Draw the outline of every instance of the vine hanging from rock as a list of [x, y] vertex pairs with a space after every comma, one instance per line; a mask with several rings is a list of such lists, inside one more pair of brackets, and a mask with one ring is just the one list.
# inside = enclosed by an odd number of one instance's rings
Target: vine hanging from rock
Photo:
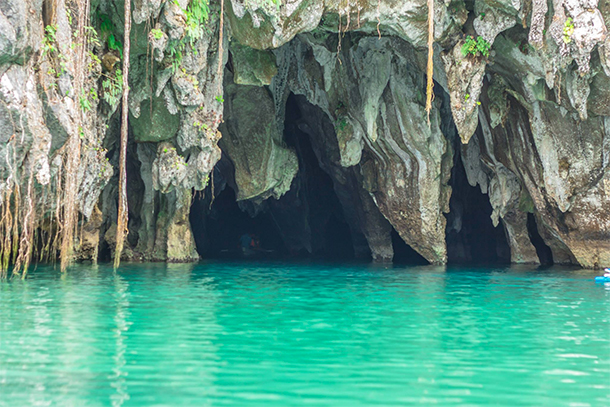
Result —
[[434, 0], [428, 0], [428, 39], [427, 43], [428, 51], [427, 68], [426, 72], [427, 76], [426, 95], [426, 103], [425, 110], [427, 114], [427, 122], [430, 127], [430, 113], [432, 108], [433, 90], [433, 56], [434, 52], [433, 48], [434, 32]]
[[120, 147], [119, 166], [119, 194], [117, 224], [116, 242], [114, 264], [115, 270], [119, 267], [124, 245], [124, 241], [127, 234], [128, 216], [127, 189], [126, 162], [128, 131], [128, 125], [129, 105], [128, 101], [129, 93], [129, 87], [128, 83], [130, 62], [130, 43], [131, 21], [131, 8], [130, 1], [125, 1], [124, 10], [124, 35], [123, 80], [122, 110], [121, 123]]

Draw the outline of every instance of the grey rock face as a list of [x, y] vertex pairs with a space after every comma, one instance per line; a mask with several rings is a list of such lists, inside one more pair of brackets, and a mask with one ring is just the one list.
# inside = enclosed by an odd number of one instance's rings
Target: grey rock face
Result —
[[[284, 140], [286, 102], [295, 96], [300, 110], [308, 114], [297, 123], [299, 131], [308, 136], [320, 167], [330, 178], [353, 237], [354, 251], [383, 261], [393, 257], [391, 230], [431, 263], [447, 263], [445, 214], [449, 211], [449, 180], [454, 153], [459, 155], [469, 183], [486, 195], [492, 208], [491, 223], [504, 226], [513, 262], [536, 263], [539, 257], [530, 237], [534, 225], [557, 263], [577, 263], [588, 268], [610, 265], [610, 144], [608, 112], [610, 97], [610, 49], [606, 23], [610, 15], [607, 4], [588, 0], [547, 1], [475, 0], [472, 20], [464, 2], [435, 3], [434, 25], [436, 97], [428, 125], [424, 102], [427, 25], [426, 0], [341, 2], [333, 0], [290, 0], [277, 7], [272, 2], [226, 1], [223, 42], [219, 43], [219, 4], [213, 0], [205, 30], [196, 38], [188, 37], [186, 1], [138, 0], [134, 2], [130, 86], [130, 205], [133, 215], [125, 258], [146, 260], [185, 261], [197, 259], [189, 218], [191, 191], [205, 190], [222, 150], [233, 165], [238, 201], [255, 211], [267, 207], [286, 231], [291, 223], [309, 237], [301, 240], [284, 233], [292, 248], [314, 249], [304, 218], [290, 222], [296, 208], [307, 209], [294, 188], [300, 177], [299, 156]], [[65, 1], [56, 1], [54, 13], [44, 13], [41, 1], [3, 0], [0, 4], [0, 194], [33, 181], [38, 217], [36, 227], [53, 223], [57, 202], [67, 140], [80, 139], [76, 194], [86, 236], [76, 244], [78, 259], [95, 259], [98, 244], [114, 245], [116, 210], [118, 100], [110, 106], [103, 83], [115, 77], [121, 54], [109, 47], [109, 37], [122, 41], [122, 0], [92, 1], [93, 24], [101, 37], [81, 62], [71, 44], [77, 18], [66, 13]], [[484, 38], [493, 46], [489, 57], [462, 55], [463, 33]], [[109, 54], [118, 60], [114, 67], [102, 67], [99, 61]], [[462, 144], [456, 144], [446, 122], [454, 123]], [[112, 28], [110, 33], [101, 31], [101, 15]], [[44, 26], [53, 27], [55, 39], [45, 38]], [[155, 35], [145, 22], [155, 19]], [[53, 41], [54, 52], [41, 49]]]
[[237, 186], [237, 200], [254, 199], [261, 202], [271, 196], [278, 199], [288, 191], [298, 170], [298, 162], [295, 152], [285, 146], [282, 135], [275, 124], [275, 113], [273, 101], [269, 92], [261, 87], [237, 85], [231, 84], [232, 79], [229, 75], [225, 89], [225, 114], [227, 118], [226, 125], [222, 127], [223, 137], [220, 142], [220, 147], [229, 157], [235, 168], [235, 182]]

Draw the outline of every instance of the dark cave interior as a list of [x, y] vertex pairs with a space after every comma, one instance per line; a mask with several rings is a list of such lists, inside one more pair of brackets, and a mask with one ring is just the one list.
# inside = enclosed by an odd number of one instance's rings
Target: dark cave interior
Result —
[[450, 181], [452, 192], [450, 203], [450, 212], [446, 215], [447, 221], [446, 238], [449, 264], [510, 264], [510, 249], [502, 222], [495, 228], [491, 221], [492, 208], [487, 194], [483, 194], [478, 186], [474, 187], [469, 184], [461, 157], [457, 153]]

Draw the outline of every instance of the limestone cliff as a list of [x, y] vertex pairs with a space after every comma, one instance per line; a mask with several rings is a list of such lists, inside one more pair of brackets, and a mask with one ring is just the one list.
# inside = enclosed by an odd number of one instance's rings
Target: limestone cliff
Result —
[[[502, 229], [514, 263], [540, 263], [542, 247], [549, 249], [554, 262], [593, 268], [610, 265], [610, 36], [606, 35], [610, 7], [595, 0], [458, 0], [434, 3], [434, 101], [429, 123], [424, 109], [428, 28], [426, 0], [238, 0], [210, 1], [205, 19], [194, 20], [194, 0], [133, 0], [128, 165], [129, 231], [125, 260], [190, 261], [199, 258], [191, 225], [194, 218], [204, 226], [213, 200], [225, 188], [231, 187], [241, 208], [250, 214], [269, 213], [290, 250], [312, 252], [323, 242], [316, 233], [329, 219], [313, 200], [333, 194], [350, 232], [355, 254], [389, 261], [393, 256], [392, 231], [430, 263], [443, 264], [468, 241], [450, 238], [467, 230], [468, 195], [452, 188], [478, 188], [491, 205], [490, 223]], [[3, 248], [31, 241], [26, 256], [56, 257], [58, 250], [52, 237], [61, 227], [66, 185], [75, 184], [79, 217], [74, 244], [76, 259], [94, 261], [113, 251], [116, 219], [119, 117], [117, 80], [122, 52], [123, 0], [5, 0], [0, 3], [0, 198], [2, 213]], [[330, 178], [332, 190], [312, 187], [315, 164]], [[207, 198], [205, 208], [192, 204], [193, 194]], [[224, 9], [222, 37], [219, 33], [221, 5]], [[65, 172], [68, 163], [76, 163], [77, 171]], [[470, 48], [474, 41], [492, 48]], [[462, 171], [467, 183], [456, 182]], [[308, 138], [307, 147], [297, 137]]]

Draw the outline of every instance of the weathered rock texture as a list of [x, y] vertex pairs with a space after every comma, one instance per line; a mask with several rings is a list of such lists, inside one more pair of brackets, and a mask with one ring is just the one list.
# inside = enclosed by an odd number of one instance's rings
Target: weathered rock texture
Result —
[[[532, 236], [539, 234], [557, 262], [599, 267], [610, 264], [610, 78], [610, 38], [607, 34], [608, 5], [594, 0], [494, 0], [435, 2], [434, 102], [429, 125], [424, 109], [427, 29], [425, 0], [291, 0], [287, 1], [225, 0], [223, 43], [219, 44], [219, 2], [212, 1], [205, 29], [199, 37], [186, 43], [180, 60], [175, 46], [187, 37], [186, 12], [190, 1], [134, 0], [130, 87], [130, 138], [128, 174], [130, 218], [126, 260], [192, 261], [198, 257], [189, 221], [193, 190], [217, 195], [208, 181], [216, 164], [224, 153], [222, 177], [234, 188], [241, 207], [252, 213], [270, 212], [290, 250], [316, 251], [315, 222], [325, 222], [314, 203], [299, 137], [307, 137], [320, 168], [328, 175], [350, 231], [355, 254], [386, 260], [393, 258], [392, 230], [430, 263], [447, 263], [446, 230], [460, 230], [460, 209], [450, 207], [452, 165], [461, 159], [468, 183], [487, 196], [492, 209], [490, 223], [503, 226], [513, 263], [539, 263], [540, 243], [533, 244]], [[86, 65], [78, 66], [71, 45], [75, 24], [75, 0], [4, 0], [0, 5], [0, 194], [19, 186], [35, 204], [37, 230], [50, 234], [61, 197], [55, 179], [62, 177], [62, 151], [70, 134], [82, 134], [78, 183], [78, 208], [82, 216], [76, 247], [79, 260], [94, 260], [114, 247], [116, 210], [118, 103], [109, 102], [106, 80], [115, 77], [121, 52], [111, 49], [109, 38], [122, 39], [122, 0], [91, 0], [91, 25], [99, 35], [99, 43], [91, 41]], [[493, 46], [489, 57], [462, 54], [465, 35], [483, 38]], [[84, 89], [73, 89], [77, 70], [84, 70]], [[300, 116], [286, 116], [288, 99]], [[80, 125], [75, 114], [78, 108], [86, 110]]]

